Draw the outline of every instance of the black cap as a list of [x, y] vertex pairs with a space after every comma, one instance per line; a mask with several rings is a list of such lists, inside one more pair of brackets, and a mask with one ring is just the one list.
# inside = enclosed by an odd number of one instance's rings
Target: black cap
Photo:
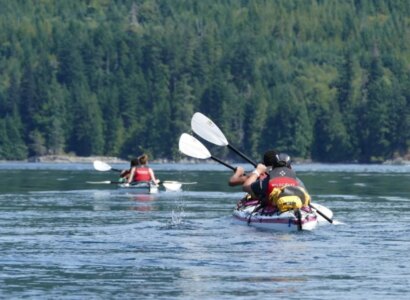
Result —
[[276, 151], [272, 150], [268, 150], [270, 151], [265, 152], [263, 159], [263, 162], [265, 166], [274, 166], [275, 162], [276, 162], [276, 158], [277, 154]]

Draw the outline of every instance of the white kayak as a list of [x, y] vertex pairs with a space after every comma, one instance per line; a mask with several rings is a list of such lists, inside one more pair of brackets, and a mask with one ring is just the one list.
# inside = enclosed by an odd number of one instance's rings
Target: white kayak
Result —
[[[241, 203], [233, 212], [233, 216], [236, 222], [249, 225], [257, 228], [269, 230], [287, 232], [304, 230], [309, 231], [313, 230], [320, 224], [329, 222], [326, 219], [319, 215], [315, 210], [308, 207], [305, 207], [295, 211], [280, 212], [267, 209], [268, 208], [263, 209], [259, 207], [256, 201], [249, 201], [245, 204]], [[313, 204], [317, 209], [331, 219], [333, 215], [332, 211], [323, 206], [318, 204]]]
[[[157, 185], [153, 182], [147, 182], [143, 181], [145, 182], [130, 183], [132, 184], [121, 183], [117, 184], [118, 188], [123, 189], [126, 191], [130, 191], [138, 193], [149, 194], [155, 194], [159, 192], [159, 185]], [[166, 192], [179, 192], [183, 190], [181, 188], [183, 183], [175, 181], [164, 181], [160, 183], [163, 187], [164, 187]], [[187, 184], [194, 184], [197, 182], [193, 182], [191, 183], [184, 183]]]
[[[105, 180], [107, 181], [87, 181], [88, 183], [93, 184], [116, 184], [121, 189], [127, 190], [131, 190], [137, 192], [148, 194], [153, 194], [158, 193], [158, 185], [152, 182], [147, 181], [141, 182], [132, 183], [129, 185], [120, 181], [116, 182]], [[164, 187], [166, 191], [177, 192], [181, 191], [182, 184], [195, 184], [198, 182], [183, 182], [166, 180], [159, 183]], [[104, 162], [100, 161], [94, 161], [93, 164], [94, 168], [98, 171], [102, 171], [103, 172], [112, 170], [120, 173], [123, 170], [113, 168], [108, 164]], [[121, 177], [119, 180], [123, 180]]]
[[158, 187], [155, 183], [151, 182], [138, 182], [136, 183], [127, 184], [125, 183], [121, 183], [117, 185], [118, 188], [124, 191], [141, 194], [155, 194], [159, 192]]

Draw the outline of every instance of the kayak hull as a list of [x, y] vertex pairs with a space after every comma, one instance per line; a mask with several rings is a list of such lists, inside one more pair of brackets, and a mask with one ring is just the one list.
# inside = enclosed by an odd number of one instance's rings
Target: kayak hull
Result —
[[156, 186], [153, 182], [137, 182], [139, 183], [128, 184], [130, 185], [124, 184], [119, 184], [117, 185], [120, 190], [123, 191], [141, 194], [155, 194], [159, 192], [158, 188], [157, 184]]
[[281, 212], [270, 211], [267, 209], [259, 209], [257, 203], [253, 204], [238, 206], [233, 212], [234, 220], [238, 223], [244, 224], [266, 230], [287, 232], [300, 231], [312, 231], [318, 226], [318, 217], [316, 213], [308, 207], [300, 209], [300, 220], [294, 211]]

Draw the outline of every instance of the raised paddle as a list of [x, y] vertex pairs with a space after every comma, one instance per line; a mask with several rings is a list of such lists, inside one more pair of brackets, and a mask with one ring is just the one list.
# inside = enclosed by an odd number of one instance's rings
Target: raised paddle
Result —
[[235, 171], [236, 168], [211, 155], [211, 154], [207, 148], [197, 139], [191, 135], [187, 134], [188, 133], [184, 133], [180, 136], [179, 143], [179, 151], [188, 156], [198, 159], [211, 159]]
[[205, 140], [216, 145], [221, 146], [226, 146], [233, 151], [250, 163], [255, 167], [257, 166], [256, 162], [251, 159], [231, 145], [228, 142], [225, 136], [216, 124], [211, 120], [207, 117], [201, 113], [197, 112], [193, 116], [191, 120], [191, 127], [194, 132], [199, 136]]

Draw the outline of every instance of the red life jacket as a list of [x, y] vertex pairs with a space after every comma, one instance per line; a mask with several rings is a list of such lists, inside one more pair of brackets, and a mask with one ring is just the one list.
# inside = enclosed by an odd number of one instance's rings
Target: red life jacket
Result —
[[151, 180], [151, 176], [149, 172], [149, 168], [145, 167], [137, 167], [134, 174], [134, 181], [140, 182], [138, 181], [149, 181]]
[[300, 186], [295, 173], [293, 170], [286, 167], [280, 167], [276, 168], [273, 168], [269, 173], [270, 179], [268, 183], [267, 192], [266, 190], [266, 195], [269, 199], [270, 192], [271, 193], [274, 188], [279, 188], [287, 186]]

